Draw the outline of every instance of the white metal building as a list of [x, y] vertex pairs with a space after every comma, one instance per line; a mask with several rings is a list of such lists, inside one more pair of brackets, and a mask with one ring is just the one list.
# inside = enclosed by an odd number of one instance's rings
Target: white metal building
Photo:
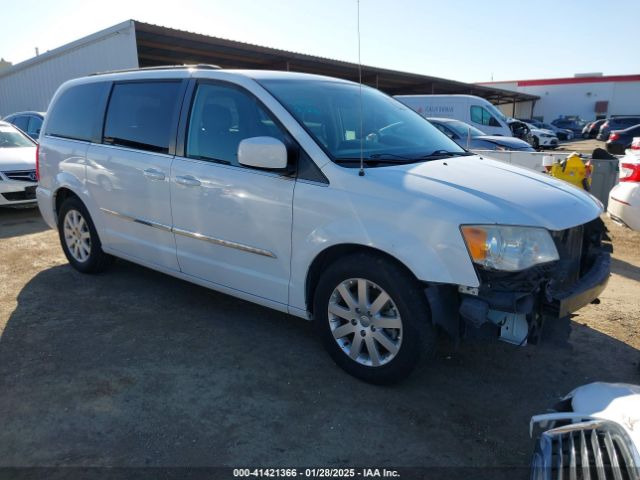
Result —
[[14, 112], [27, 110], [46, 111], [51, 98], [61, 84], [70, 79], [101, 71], [134, 68], [138, 68], [138, 58], [136, 48], [134, 22], [128, 21], [42, 54], [8, 68], [0, 70], [0, 118]]
[[627, 75], [605, 76], [601, 74], [587, 74], [566, 78], [510, 81], [481, 83], [480, 85], [497, 87], [518, 92], [540, 96], [539, 100], [532, 102], [521, 102], [516, 104], [515, 108], [511, 105], [500, 106], [504, 113], [510, 116], [528, 118], [533, 102], [533, 117], [549, 122], [563, 115], [572, 115], [579, 116], [585, 120], [592, 120], [613, 115], [640, 115], [640, 75]]
[[[54, 92], [64, 81], [97, 72], [155, 66], [183, 64], [214, 64], [226, 68], [287, 70], [325, 75], [358, 81], [360, 70], [358, 64], [259, 46], [155, 25], [129, 20], [15, 65], [0, 69], [0, 118], [14, 112], [26, 110], [45, 111]], [[534, 100], [538, 97], [498, 88], [471, 84], [429, 76], [363, 65], [362, 70], [362, 81], [389, 94], [473, 94], [487, 99], [496, 105]]]

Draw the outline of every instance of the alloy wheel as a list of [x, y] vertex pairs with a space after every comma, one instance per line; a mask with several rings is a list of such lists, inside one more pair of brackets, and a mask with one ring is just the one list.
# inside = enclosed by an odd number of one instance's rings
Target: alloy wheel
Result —
[[386, 364], [395, 358], [400, 349], [402, 340], [402, 321], [398, 308], [387, 292], [375, 283], [363, 278], [354, 278], [343, 281], [336, 287], [329, 298], [328, 311], [328, 318], [331, 331], [335, 340], [343, 352], [353, 360], [362, 365], [376, 367]]
[[65, 242], [69, 252], [75, 260], [81, 263], [87, 261], [91, 253], [91, 237], [88, 225], [81, 213], [78, 210], [70, 209], [65, 216], [63, 225]]

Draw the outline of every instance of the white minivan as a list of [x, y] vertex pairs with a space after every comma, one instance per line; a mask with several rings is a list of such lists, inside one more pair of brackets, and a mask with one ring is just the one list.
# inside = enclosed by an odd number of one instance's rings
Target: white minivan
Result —
[[396, 95], [396, 99], [408, 106], [424, 117], [439, 117], [455, 119], [472, 125], [488, 135], [513, 136], [512, 131], [509, 125], [509, 119], [497, 108], [487, 100], [473, 95]]
[[101, 271], [116, 257], [312, 321], [333, 359], [348, 372], [371, 383], [391, 383], [407, 375], [425, 350], [433, 349], [438, 327], [456, 339], [483, 336], [522, 345], [538, 340], [543, 323], [559, 324], [601, 294], [609, 277], [609, 255], [601, 242], [601, 204], [588, 194], [556, 179], [468, 153], [408, 107], [375, 89], [333, 78], [289, 72], [218, 70], [202, 66], [151, 69], [95, 75], [65, 82], [52, 99], [39, 141], [37, 203], [47, 223], [58, 230], [63, 251], [73, 267], [86, 274]]

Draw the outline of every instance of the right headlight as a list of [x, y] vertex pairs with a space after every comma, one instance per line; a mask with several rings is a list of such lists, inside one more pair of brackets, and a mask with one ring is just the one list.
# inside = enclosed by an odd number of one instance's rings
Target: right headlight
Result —
[[555, 245], [548, 230], [543, 228], [496, 225], [465, 225], [460, 228], [472, 261], [476, 264], [488, 269], [507, 271], [520, 271], [536, 265], [558, 260], [559, 256]]

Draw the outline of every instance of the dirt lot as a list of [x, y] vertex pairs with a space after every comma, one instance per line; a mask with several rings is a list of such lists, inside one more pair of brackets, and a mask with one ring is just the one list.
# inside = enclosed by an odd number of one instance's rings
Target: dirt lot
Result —
[[580, 153], [591, 154], [595, 148], [601, 148], [606, 149], [606, 143], [595, 139], [585, 139], [577, 138], [570, 141], [562, 141], [556, 151], [567, 151], [571, 152], [576, 151]]
[[559, 396], [584, 383], [597, 380], [639, 383], [640, 339], [640, 235], [609, 224], [615, 247], [614, 273], [600, 305], [586, 306], [575, 319], [570, 345], [519, 348], [499, 343], [462, 344], [458, 349], [444, 341], [435, 358], [426, 362], [403, 384], [387, 388], [368, 385], [351, 378], [334, 365], [313, 336], [309, 323], [118, 260], [109, 273], [87, 277], [69, 268], [61, 252], [56, 234], [45, 226], [36, 211], [0, 211], [0, 466], [346, 466], [527, 466], [533, 445], [527, 434], [530, 415], [544, 412]]

